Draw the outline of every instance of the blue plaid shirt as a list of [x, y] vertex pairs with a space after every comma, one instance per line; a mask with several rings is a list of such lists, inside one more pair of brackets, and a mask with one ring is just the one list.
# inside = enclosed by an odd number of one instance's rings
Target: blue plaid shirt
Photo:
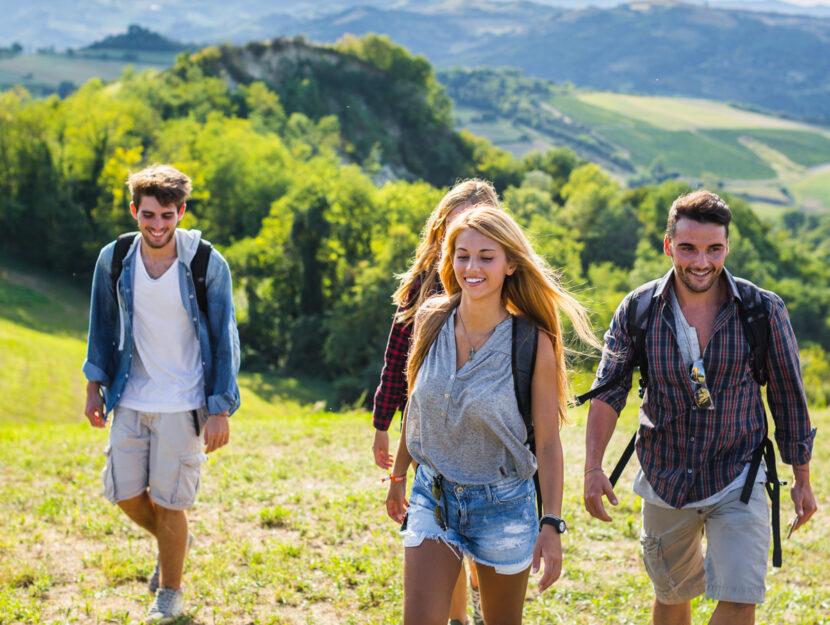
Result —
[[[764, 408], [759, 386], [753, 377], [749, 361], [749, 345], [745, 339], [738, 309], [739, 293], [733, 277], [724, 269], [730, 295], [718, 312], [711, 337], [702, 356], [708, 385], [716, 410], [699, 409], [694, 402], [692, 383], [675, 338], [675, 319], [669, 290], [673, 269], [658, 281], [645, 342], [649, 366], [649, 385], [639, 411], [639, 426], [636, 449], [644, 474], [657, 494], [674, 508], [704, 499], [720, 491], [737, 477], [765, 436]], [[783, 300], [773, 292], [762, 291], [770, 322], [767, 398], [775, 425], [775, 437], [782, 460], [789, 464], [804, 464], [810, 459], [815, 432], [811, 427], [801, 376], [797, 344]], [[629, 373], [620, 383], [597, 396], [619, 414], [625, 405], [632, 381], [633, 355], [627, 329], [627, 314], [633, 291], [620, 303], [605, 337], [606, 349], [597, 371], [594, 387], [613, 379], [629, 368]]]

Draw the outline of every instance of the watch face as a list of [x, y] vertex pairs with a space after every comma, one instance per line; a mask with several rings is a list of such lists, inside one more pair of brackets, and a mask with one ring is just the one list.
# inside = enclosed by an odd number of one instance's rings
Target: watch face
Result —
[[558, 531], [560, 534], [565, 532], [566, 530], [566, 525], [564, 521], [560, 520], [558, 523]]

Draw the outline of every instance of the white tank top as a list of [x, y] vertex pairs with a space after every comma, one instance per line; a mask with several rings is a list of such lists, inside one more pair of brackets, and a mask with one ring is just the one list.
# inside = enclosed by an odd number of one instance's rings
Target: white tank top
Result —
[[133, 318], [133, 358], [128, 380], [119, 405], [141, 412], [177, 412], [198, 409], [205, 404], [200, 347], [188, 314], [183, 304], [179, 283], [178, 261], [174, 262], [163, 275], [156, 279], [150, 278], [138, 249], [135, 255]]

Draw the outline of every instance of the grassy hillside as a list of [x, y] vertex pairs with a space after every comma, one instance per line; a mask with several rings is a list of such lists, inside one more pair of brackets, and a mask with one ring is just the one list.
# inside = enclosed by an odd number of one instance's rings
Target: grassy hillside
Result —
[[[204, 470], [204, 483], [199, 502], [189, 516], [197, 539], [186, 566], [189, 619], [184, 623], [247, 624], [371, 624], [400, 622], [402, 548], [393, 524], [385, 518], [380, 471], [370, 463], [370, 415], [358, 412], [326, 412], [324, 389], [248, 372], [241, 379], [243, 407], [233, 419], [230, 445], [212, 455]], [[81, 415], [83, 381], [79, 369], [84, 354], [85, 294], [19, 268], [0, 269], [0, 394], [4, 418], [0, 430], [0, 623], [134, 623], [142, 616], [149, 600], [144, 587], [156, 553], [149, 540], [101, 497], [100, 477], [106, 433], [89, 427]], [[564, 575], [552, 590], [538, 596], [532, 579], [525, 612], [527, 624], [562, 622], [593, 625], [647, 621], [650, 587], [638, 557], [639, 503], [629, 489], [634, 466], [623, 477], [613, 523], [606, 525], [589, 519], [581, 505], [584, 411], [577, 411], [563, 433], [566, 451], [566, 490], [564, 510], [572, 530], [566, 535]], [[759, 612], [759, 622], [828, 624], [830, 573], [826, 568], [823, 523], [820, 517], [785, 543], [784, 568], [770, 573], [768, 599]], [[830, 503], [830, 450], [818, 444], [812, 466], [822, 516]], [[637, 419], [629, 407], [613, 440], [608, 462], [620, 451]], [[715, 606], [696, 600], [694, 624], [704, 624]], [[830, 410], [813, 414], [820, 433], [830, 427]], [[791, 513], [785, 495], [783, 517]]]

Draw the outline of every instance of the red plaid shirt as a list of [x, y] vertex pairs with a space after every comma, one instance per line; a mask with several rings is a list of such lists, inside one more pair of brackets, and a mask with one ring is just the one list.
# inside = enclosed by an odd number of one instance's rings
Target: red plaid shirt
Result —
[[[760, 388], [753, 378], [749, 361], [749, 349], [738, 313], [739, 292], [731, 275], [724, 269], [730, 296], [718, 312], [711, 337], [703, 355], [707, 381], [716, 409], [712, 411], [696, 408], [690, 378], [674, 336], [675, 322], [669, 291], [673, 272], [669, 271], [660, 281], [646, 339], [649, 367], [649, 385], [639, 413], [640, 424], [636, 447], [643, 471], [654, 490], [665, 501], [676, 508], [706, 498], [720, 491], [738, 476], [765, 435], [764, 410]], [[770, 322], [767, 398], [775, 426], [775, 436], [782, 461], [788, 464], [804, 464], [810, 459], [815, 431], [811, 427], [800, 371], [798, 348], [783, 300], [773, 292], [762, 291]], [[633, 353], [626, 329], [630, 293], [620, 305], [605, 336], [606, 346], [616, 357], [606, 351], [598, 368], [594, 387], [614, 378], [632, 366]], [[631, 372], [617, 385], [597, 396], [619, 413], [625, 405], [631, 383]]]
[[[379, 385], [374, 396], [373, 425], [375, 429], [384, 431], [388, 429], [398, 409], [403, 410], [406, 404], [408, 392], [405, 372], [412, 331], [411, 323], [405, 325], [397, 321], [400, 313], [406, 310], [416, 299], [421, 286], [422, 278], [418, 277], [413, 283], [409, 292], [406, 305], [398, 307], [390, 332], [384, 356], [384, 364]], [[432, 295], [443, 292], [443, 286], [438, 278], [431, 292]]]

